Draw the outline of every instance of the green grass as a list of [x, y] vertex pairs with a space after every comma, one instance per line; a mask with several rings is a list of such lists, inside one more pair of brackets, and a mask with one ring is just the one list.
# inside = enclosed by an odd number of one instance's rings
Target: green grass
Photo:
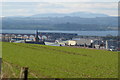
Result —
[[2, 42], [0, 42], [0, 58], [2, 58]]
[[[5, 43], [4, 41], [2, 48], [3, 48], [2, 52], [3, 50], [2, 58], [3, 56], [3, 61], [10, 63], [14, 69], [16, 66], [22, 67], [26, 66], [29, 67], [29, 71], [37, 76], [37, 77], [42, 78], [117, 78], [118, 76], [118, 53], [116, 52], [114, 52], [102, 50], [84, 49], [78, 48], [65, 47], [49, 46], [33, 44], [14, 43]], [[17, 74], [20, 72], [16, 70], [15, 69], [15, 73]], [[29, 73], [29, 77], [35, 77], [30, 74]], [[5, 71], [4, 68], [3, 66], [3, 71]]]

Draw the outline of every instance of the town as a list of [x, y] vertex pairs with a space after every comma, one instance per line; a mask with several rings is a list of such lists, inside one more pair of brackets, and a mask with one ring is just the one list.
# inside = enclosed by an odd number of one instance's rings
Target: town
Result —
[[84, 48], [101, 49], [112, 51], [120, 51], [120, 41], [118, 36], [112, 36], [110, 35], [102, 37], [104, 36], [81, 36], [75, 33], [56, 33], [44, 32], [40, 32], [37, 30], [36, 29], [36, 34], [22, 34], [8, 33], [4, 33], [0, 34], [0, 41], [6, 42], [21, 43], [39, 44], [45, 45], [60, 46], [67, 46], [71, 47]]
[[119, 21], [119, 16], [118, 12], [119, 8], [118, 1], [112, 0], [108, 1], [108, 0], [101, 1], [95, 0], [65, 0], [30, 0], [32, 1], [26, 0], [17, 0], [12, 1], [4, 0], [1, 4], [1, 10], [0, 18], [1, 22], [0, 37], [0, 72], [1, 72], [0, 76], [0, 80], [15, 80], [13, 79], [22, 80], [28, 80], [32, 79], [39, 80], [69, 80], [67, 79], [75, 80], [75, 79], [79, 80], [88, 79], [92, 80], [109, 79], [114, 80], [118, 80], [119, 70], [118, 71], [119, 66], [118, 65], [120, 48]]

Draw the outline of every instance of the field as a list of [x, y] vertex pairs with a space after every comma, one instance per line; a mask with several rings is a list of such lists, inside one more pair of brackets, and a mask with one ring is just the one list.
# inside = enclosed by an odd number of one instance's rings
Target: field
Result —
[[15, 43], [9, 43], [3, 42], [2, 48], [2, 56], [3, 60], [2, 71], [2, 75], [5, 77], [10, 77], [15, 78], [19, 77], [19, 75], [21, 67], [29, 67], [29, 78], [117, 78], [118, 76], [118, 53], [116, 52], [107, 51], [103, 50], [88, 49], [78, 48], [65, 47], [49, 46], [33, 44]]
[[2, 58], [2, 43], [0, 41], [0, 58]]

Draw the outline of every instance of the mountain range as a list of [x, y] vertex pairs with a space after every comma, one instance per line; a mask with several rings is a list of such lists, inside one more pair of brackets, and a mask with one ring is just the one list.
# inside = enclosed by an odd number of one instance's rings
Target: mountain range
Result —
[[117, 17], [109, 16], [105, 14], [101, 14], [85, 12], [74, 12], [76, 13], [71, 13], [67, 14], [63, 13], [52, 13], [38, 14], [30, 16], [18, 16], [6, 17], [2, 17], [2, 29], [32, 29], [49, 30], [67, 30], [67, 31], [71, 30], [75, 30], [79, 31], [82, 30], [86, 31], [84, 30], [90, 31], [97, 30], [95, 31], [102, 30], [116, 30], [118, 29], [117, 25], [118, 27], [118, 19]]
[[37, 14], [30, 17], [65, 17], [66, 16], [75, 17], [88, 18], [102, 17], [108, 17], [108, 15], [104, 14], [93, 13], [87, 12], [76, 12], [72, 13], [51, 13]]

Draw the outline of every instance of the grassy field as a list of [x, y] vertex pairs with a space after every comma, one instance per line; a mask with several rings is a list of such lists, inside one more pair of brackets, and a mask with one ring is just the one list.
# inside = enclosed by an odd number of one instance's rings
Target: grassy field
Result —
[[2, 58], [2, 43], [0, 41], [0, 58]]
[[65, 47], [49, 46], [33, 44], [15, 43], [8, 43], [4, 42], [2, 48], [3, 48], [2, 53], [3, 51], [2, 58], [3, 58], [2, 73], [3, 73], [5, 77], [10, 77], [14, 78], [15, 77], [19, 77], [20, 69], [21, 67], [25, 67], [25, 66], [29, 67], [29, 77], [36, 78], [117, 78], [118, 76], [118, 53], [116, 52], [107, 51], [103, 50], [85, 49], [77, 48]]

